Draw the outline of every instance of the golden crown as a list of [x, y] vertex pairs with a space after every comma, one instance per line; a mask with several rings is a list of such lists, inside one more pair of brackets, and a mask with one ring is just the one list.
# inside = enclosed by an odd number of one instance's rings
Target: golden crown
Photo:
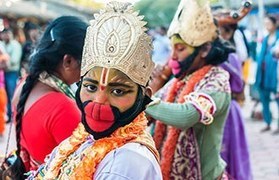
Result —
[[82, 76], [92, 68], [96, 66], [110, 68], [114, 68], [119, 70], [126, 74], [130, 79], [142, 86], [146, 86], [155, 64], [151, 61], [152, 42], [151, 38], [147, 35], [145, 26], [146, 22], [142, 20], [144, 16], [138, 16], [139, 12], [134, 11], [133, 6], [129, 3], [111, 2], [107, 4], [105, 9], [101, 10], [99, 14], [94, 14], [95, 20], [92, 20], [87, 30], [83, 52], [81, 68], [81, 74]]

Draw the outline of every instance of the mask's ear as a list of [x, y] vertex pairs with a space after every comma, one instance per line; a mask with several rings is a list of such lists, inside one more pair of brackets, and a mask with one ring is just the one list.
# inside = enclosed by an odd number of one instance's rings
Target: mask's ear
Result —
[[153, 93], [151, 87], [147, 86], [146, 89], [146, 90], [145, 94], [149, 97], [151, 97]]

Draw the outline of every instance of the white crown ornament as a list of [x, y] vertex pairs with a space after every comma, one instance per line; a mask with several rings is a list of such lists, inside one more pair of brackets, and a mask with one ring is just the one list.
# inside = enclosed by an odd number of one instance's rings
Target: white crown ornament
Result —
[[217, 28], [214, 22], [210, 7], [210, 3], [209, 0], [181, 0], [174, 17], [169, 28], [168, 33], [169, 38], [177, 33], [185, 43], [193, 47], [197, 47], [207, 42], [210, 42], [214, 40], [218, 37]]

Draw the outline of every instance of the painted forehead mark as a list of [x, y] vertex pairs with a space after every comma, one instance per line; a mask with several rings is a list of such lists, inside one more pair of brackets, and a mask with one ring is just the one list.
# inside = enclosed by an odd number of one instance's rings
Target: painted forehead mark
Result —
[[108, 78], [110, 69], [106, 68], [102, 68], [101, 77], [100, 75], [100, 79], [99, 83], [100, 81], [101, 90], [104, 90], [105, 86], [106, 87], [108, 83]]

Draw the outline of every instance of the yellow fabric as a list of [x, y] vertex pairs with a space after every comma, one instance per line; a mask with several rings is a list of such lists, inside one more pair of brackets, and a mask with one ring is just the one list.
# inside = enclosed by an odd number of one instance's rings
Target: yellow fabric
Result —
[[243, 70], [242, 71], [243, 75], [243, 79], [245, 83], [248, 83], [248, 80], [250, 75], [250, 71], [251, 61], [252, 61], [249, 57], [249, 59], [245, 61], [242, 68]]

